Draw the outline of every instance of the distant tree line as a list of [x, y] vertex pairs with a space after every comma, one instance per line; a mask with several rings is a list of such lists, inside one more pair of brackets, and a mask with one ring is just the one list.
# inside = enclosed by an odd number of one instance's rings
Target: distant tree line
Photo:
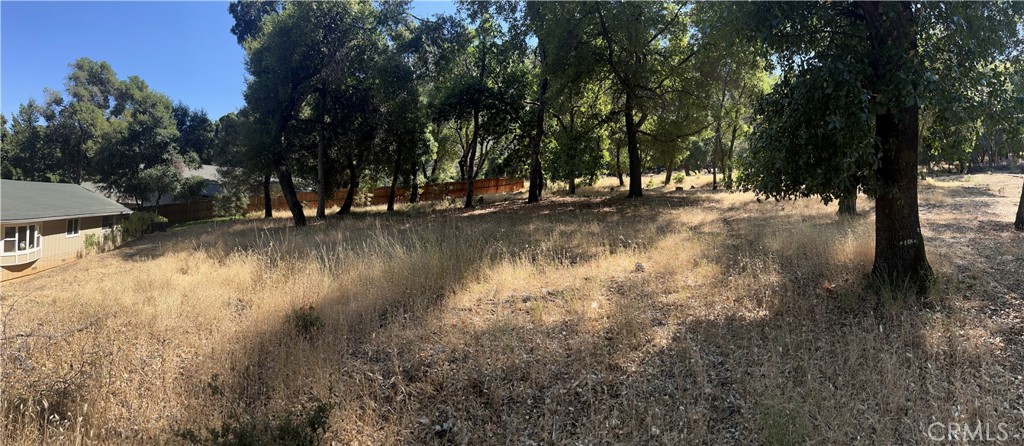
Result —
[[137, 75], [120, 80], [108, 63], [82, 58], [71, 64], [63, 92], [47, 89], [42, 103], [31, 100], [21, 105], [8, 124], [6, 116], [0, 117], [3, 125], [3, 155], [0, 159], [0, 172], [3, 178], [36, 181], [78, 183], [95, 180], [101, 188], [122, 200], [142, 205], [152, 198], [176, 193], [188, 197], [196, 195], [202, 179], [182, 177], [186, 167], [198, 167], [201, 162], [211, 162], [217, 156], [214, 133], [215, 127], [204, 111], [191, 109], [183, 104], [174, 105], [165, 95], [152, 90]]

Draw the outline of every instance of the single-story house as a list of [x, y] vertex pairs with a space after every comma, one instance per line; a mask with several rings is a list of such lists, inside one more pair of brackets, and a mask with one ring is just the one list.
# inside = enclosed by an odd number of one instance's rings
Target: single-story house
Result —
[[87, 238], [98, 243], [117, 243], [117, 228], [122, 218], [131, 213], [129, 209], [111, 200], [75, 184], [33, 182], [9, 180], [0, 180], [0, 233], [3, 237], [0, 253], [0, 281], [28, 275], [75, 260], [85, 254]]

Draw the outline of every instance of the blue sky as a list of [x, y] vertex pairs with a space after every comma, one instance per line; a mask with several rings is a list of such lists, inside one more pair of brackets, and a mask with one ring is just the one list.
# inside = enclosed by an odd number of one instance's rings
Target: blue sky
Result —
[[[69, 71], [68, 64], [81, 57], [107, 61], [121, 79], [137, 74], [154, 89], [167, 95], [175, 102], [181, 101], [194, 108], [204, 108], [213, 120], [243, 106], [242, 93], [244, 86], [244, 53], [230, 32], [233, 21], [227, 10], [228, 2], [18, 2], [3, 0], [0, 4], [0, 111], [8, 116], [16, 111], [19, 104], [31, 98], [42, 101], [44, 87], [63, 91], [65, 78]], [[413, 3], [413, 13], [421, 17], [455, 10], [450, 1], [418, 2]]]

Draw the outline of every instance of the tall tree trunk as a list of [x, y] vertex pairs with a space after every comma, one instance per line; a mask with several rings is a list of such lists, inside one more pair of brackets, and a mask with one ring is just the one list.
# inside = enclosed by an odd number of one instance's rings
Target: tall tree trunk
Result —
[[880, 152], [880, 165], [876, 171], [877, 179], [881, 187], [876, 199], [875, 250], [873, 276], [890, 284], [911, 286], [920, 293], [925, 293], [933, 272], [927, 260], [923, 236], [921, 232], [918, 210], [917, 177], [918, 134], [916, 124], [919, 108], [915, 105], [896, 112], [876, 116], [876, 150]]
[[270, 188], [271, 176], [268, 172], [264, 177], [262, 187], [263, 185], [264, 212], [264, 218], [272, 218], [272, 202]]
[[571, 195], [575, 195], [576, 193], [576, 180], [574, 177], [569, 179], [568, 184], [568, 194]]
[[731, 133], [730, 142], [726, 157], [724, 164], [724, 168], [723, 177], [724, 185], [727, 190], [732, 190], [733, 186], [733, 161], [735, 145], [739, 124], [733, 126]]
[[853, 216], [857, 215], [857, 194], [855, 190], [853, 193], [849, 193], [840, 197], [838, 201], [838, 215], [843, 216]]
[[712, 152], [712, 173], [713, 179], [712, 186], [712, 190], [718, 190], [717, 172], [721, 163], [724, 138], [722, 134], [722, 130], [724, 117], [724, 106], [726, 101], [728, 80], [729, 67], [725, 66], [726, 73], [723, 72], [719, 111], [715, 123], [715, 131], [714, 148]]
[[359, 177], [358, 170], [355, 166], [354, 162], [350, 159], [348, 163], [349, 165], [349, 172], [350, 176], [349, 187], [344, 201], [341, 207], [337, 213], [337, 215], [341, 215], [348, 214], [353, 207], [355, 194], [357, 193], [359, 185]]
[[1018, 207], [1014, 226], [1017, 231], [1024, 231], [1024, 187], [1022, 187], [1022, 191], [1021, 196]]
[[325, 209], [326, 196], [325, 185], [325, 132], [322, 123], [318, 129], [317, 162], [317, 205], [316, 218], [321, 219], [326, 218]]
[[[534, 141], [532, 141], [530, 172], [530, 184], [527, 203], [535, 203], [540, 201], [542, 195], [543, 183], [543, 174], [541, 160], [541, 151], [545, 134], [545, 124], [546, 94], [548, 87], [548, 78], [545, 74], [541, 79], [538, 91], [538, 102], [536, 118], [536, 132]], [[546, 57], [546, 53], [543, 46], [539, 44], [539, 54], [541, 69], [543, 70]]]
[[621, 146], [618, 144], [616, 144], [616, 175], [619, 183], [619, 187], [623, 187], [625, 184], [623, 176], [623, 172], [621, 164]]
[[[918, 210], [918, 189], [917, 166], [919, 155], [919, 106], [912, 100], [910, 105], [876, 115], [875, 151], [879, 159], [879, 165], [875, 172], [879, 190], [876, 197], [875, 250], [872, 276], [884, 283], [900, 287], [909, 286], [921, 295], [926, 293], [933, 274], [927, 259]], [[895, 78], [902, 72], [908, 73], [913, 60], [918, 54], [912, 6], [906, 2], [895, 5], [884, 5], [880, 3], [861, 2], [874, 58], [870, 62], [876, 83], [883, 85], [896, 82]], [[881, 8], [896, 7], [896, 12], [883, 19]], [[892, 54], [899, 55], [894, 61]]]
[[306, 220], [301, 202], [297, 199], [297, 195], [291, 174], [283, 160], [274, 160], [273, 167], [279, 182], [285, 200], [293, 217], [293, 221], [296, 226], [306, 226]]
[[392, 213], [394, 209], [397, 192], [397, 186], [400, 174], [403, 152], [401, 148], [397, 148], [396, 158], [391, 181], [387, 205], [387, 212]]
[[479, 107], [474, 107], [473, 114], [473, 128], [468, 155], [468, 161], [466, 164], [466, 196], [464, 208], [472, 208], [476, 206], [473, 200], [474, 170], [479, 133], [480, 115]]
[[414, 173], [412, 178], [412, 182], [410, 194], [410, 198], [409, 203], [414, 204], [419, 201], [419, 189], [418, 174]]
[[394, 212], [394, 208], [396, 199], [397, 191], [397, 174], [392, 179], [389, 191], [387, 206], [386, 212], [390, 213]]
[[666, 166], [665, 173], [664, 185], [667, 186], [672, 183], [672, 176], [674, 169], [674, 164], [676, 164], [672, 162], [668, 162]]
[[642, 172], [641, 160], [638, 141], [638, 127], [635, 122], [633, 96], [627, 93], [625, 101], [625, 107], [624, 111], [625, 117], [626, 136], [629, 160], [629, 174], [630, 180], [627, 198], [638, 198], [643, 197]]

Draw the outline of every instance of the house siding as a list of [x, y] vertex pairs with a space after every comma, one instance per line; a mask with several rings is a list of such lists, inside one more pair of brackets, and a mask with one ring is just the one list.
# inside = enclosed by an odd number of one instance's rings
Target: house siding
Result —
[[[104, 242], [104, 236], [112, 232], [102, 228], [102, 217], [86, 217], [79, 219], [79, 234], [74, 236], [66, 236], [67, 219], [61, 219], [39, 222], [40, 231], [42, 235], [42, 254], [38, 260], [20, 265], [11, 265], [0, 267], [0, 282], [32, 274], [71, 262], [86, 255], [84, 243], [87, 234], [94, 234], [100, 242]], [[14, 224], [3, 224], [3, 226], [17, 226]]]

